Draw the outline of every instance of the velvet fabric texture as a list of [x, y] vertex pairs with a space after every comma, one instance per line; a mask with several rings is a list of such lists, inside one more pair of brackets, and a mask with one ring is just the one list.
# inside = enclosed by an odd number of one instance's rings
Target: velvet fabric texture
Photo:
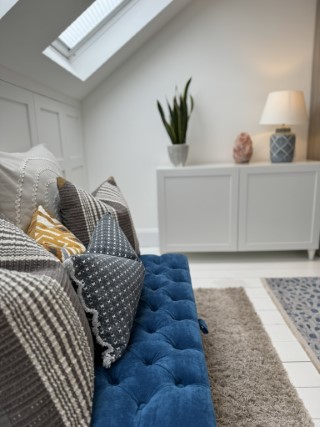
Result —
[[97, 365], [95, 372], [95, 389], [91, 427], [178, 427], [216, 427], [216, 422], [210, 392], [207, 369], [202, 344], [187, 259], [183, 255], [167, 254], [162, 256], [146, 255], [141, 257], [146, 271], [144, 284], [128, 347], [123, 356], [109, 370]]

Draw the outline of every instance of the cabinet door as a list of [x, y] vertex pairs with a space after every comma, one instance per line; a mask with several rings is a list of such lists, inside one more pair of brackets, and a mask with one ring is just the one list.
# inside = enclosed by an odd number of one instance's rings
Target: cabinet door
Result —
[[245, 251], [258, 250], [317, 249], [319, 244], [320, 213], [319, 198], [319, 164], [311, 163], [292, 163], [285, 165], [275, 165], [256, 167], [245, 167], [240, 170], [240, 194], [239, 223], [239, 250]]
[[187, 252], [206, 251], [233, 251], [237, 249], [237, 206], [238, 184], [238, 170], [234, 168], [225, 168], [221, 167], [208, 169], [186, 167], [177, 169], [158, 169], [158, 197], [159, 231], [160, 248], [161, 252], [183, 251]]

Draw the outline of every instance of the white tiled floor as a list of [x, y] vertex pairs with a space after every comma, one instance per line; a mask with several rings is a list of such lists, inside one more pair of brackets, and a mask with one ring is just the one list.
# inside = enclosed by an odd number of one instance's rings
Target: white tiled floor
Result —
[[[299, 343], [286, 324], [280, 313], [262, 285], [261, 278], [274, 277], [320, 276], [320, 260], [317, 256], [314, 261], [309, 261], [306, 252], [285, 252], [218, 254], [214, 253], [198, 254], [188, 254], [193, 287], [215, 287], [219, 288], [232, 287], [244, 287], [276, 349], [292, 383], [296, 388], [298, 393], [314, 421], [315, 427], [320, 427], [320, 375]], [[142, 253], [160, 253], [156, 248], [148, 248]]]

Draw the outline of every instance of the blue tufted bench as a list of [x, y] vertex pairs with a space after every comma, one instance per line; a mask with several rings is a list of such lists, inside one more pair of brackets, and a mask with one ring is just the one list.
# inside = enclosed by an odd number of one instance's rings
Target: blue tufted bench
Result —
[[128, 348], [122, 358], [109, 369], [97, 365], [95, 373], [95, 392], [91, 427], [214, 427], [216, 424], [209, 386], [207, 370], [202, 345], [187, 258], [179, 254], [167, 254], [162, 256], [146, 255], [141, 257], [146, 270], [145, 281]]

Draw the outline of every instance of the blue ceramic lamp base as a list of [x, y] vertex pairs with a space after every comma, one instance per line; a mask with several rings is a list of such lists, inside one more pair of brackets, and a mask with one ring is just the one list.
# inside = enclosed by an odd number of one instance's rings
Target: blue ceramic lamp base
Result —
[[289, 128], [276, 129], [276, 133], [271, 135], [270, 142], [270, 159], [272, 163], [292, 162], [294, 157], [295, 144], [296, 138], [295, 134], [293, 134]]

